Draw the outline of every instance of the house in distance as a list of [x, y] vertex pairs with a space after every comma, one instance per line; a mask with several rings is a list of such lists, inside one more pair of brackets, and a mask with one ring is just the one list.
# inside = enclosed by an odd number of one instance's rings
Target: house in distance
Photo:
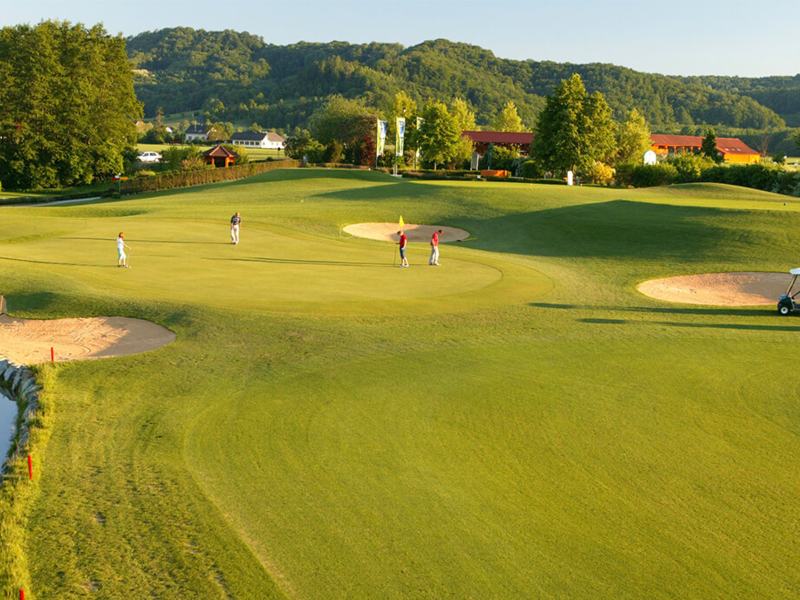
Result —
[[285, 138], [274, 132], [240, 132], [232, 134], [230, 142], [234, 145], [238, 145], [253, 148], [271, 149], [282, 150], [285, 145]]
[[206, 128], [206, 126], [202, 124], [193, 124], [189, 127], [188, 127], [185, 133], [185, 142], [190, 142], [196, 139], [207, 140], [209, 134], [213, 129]]

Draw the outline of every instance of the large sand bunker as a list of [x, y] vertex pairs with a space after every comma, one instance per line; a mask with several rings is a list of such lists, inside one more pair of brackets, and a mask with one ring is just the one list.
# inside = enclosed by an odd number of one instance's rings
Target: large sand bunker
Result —
[[384, 241], [397, 241], [399, 237], [396, 232], [401, 229], [406, 233], [409, 242], [430, 242], [433, 233], [440, 229], [444, 232], [439, 237], [440, 242], [449, 242], [463, 240], [469, 237], [469, 233], [462, 229], [450, 227], [433, 225], [407, 224], [400, 228], [397, 223], [360, 223], [344, 226], [344, 231], [354, 236], [359, 237]]
[[791, 276], [785, 273], [755, 272], [734, 272], [730, 273], [714, 273], [674, 277], [647, 281], [640, 284], [637, 289], [646, 295], [657, 299], [690, 304], [740, 306], [767, 305], [776, 304], [781, 294], [785, 292], [791, 280]]
[[0, 320], [0, 355], [22, 364], [33, 364], [50, 361], [52, 348], [57, 362], [130, 355], [159, 348], [173, 341], [177, 335], [164, 327], [145, 320], [117, 317], [82, 318], [50, 320], [24, 320], [1, 315]]

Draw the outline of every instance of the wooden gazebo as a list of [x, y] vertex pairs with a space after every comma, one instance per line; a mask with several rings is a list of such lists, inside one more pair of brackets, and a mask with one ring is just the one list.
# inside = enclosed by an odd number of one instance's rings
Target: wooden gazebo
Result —
[[213, 165], [216, 167], [227, 167], [233, 165], [238, 155], [235, 153], [220, 145], [219, 145], [203, 153], [206, 164]]

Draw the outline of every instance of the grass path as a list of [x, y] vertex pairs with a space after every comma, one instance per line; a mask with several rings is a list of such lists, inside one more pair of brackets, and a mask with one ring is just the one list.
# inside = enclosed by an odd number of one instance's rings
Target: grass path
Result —
[[[722, 270], [787, 270], [793, 266], [796, 202], [720, 185], [644, 192], [506, 184], [398, 182], [378, 174], [300, 170], [268, 173], [253, 180], [111, 203], [36, 209], [4, 209], [0, 230], [0, 281], [14, 313], [28, 317], [121, 315], [151, 319], [177, 332], [174, 344], [144, 355], [59, 366], [55, 386], [55, 424], [44, 461], [41, 491], [28, 519], [27, 548], [35, 598], [651, 598], [786, 598], [799, 587], [796, 467], [800, 458], [798, 390], [791, 377], [800, 323], [767, 309], [674, 306], [642, 296], [634, 286], [653, 277]], [[401, 213], [406, 221], [462, 226], [473, 240], [442, 247], [442, 269], [428, 268], [426, 245], [411, 248], [412, 269], [391, 268], [392, 245], [342, 235], [345, 223], [396, 220]], [[121, 229], [131, 241], [133, 270], [113, 269], [113, 239]], [[227, 221], [236, 209], [244, 218], [241, 246], [226, 245]]]

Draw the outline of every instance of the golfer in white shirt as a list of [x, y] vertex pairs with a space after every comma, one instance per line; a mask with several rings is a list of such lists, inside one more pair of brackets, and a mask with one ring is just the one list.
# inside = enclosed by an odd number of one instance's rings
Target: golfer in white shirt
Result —
[[126, 248], [130, 249], [130, 247], [124, 243], [124, 235], [121, 231], [117, 239], [118, 257], [118, 267], [123, 267], [128, 268], [127, 260], [127, 256], [124, 250]]

